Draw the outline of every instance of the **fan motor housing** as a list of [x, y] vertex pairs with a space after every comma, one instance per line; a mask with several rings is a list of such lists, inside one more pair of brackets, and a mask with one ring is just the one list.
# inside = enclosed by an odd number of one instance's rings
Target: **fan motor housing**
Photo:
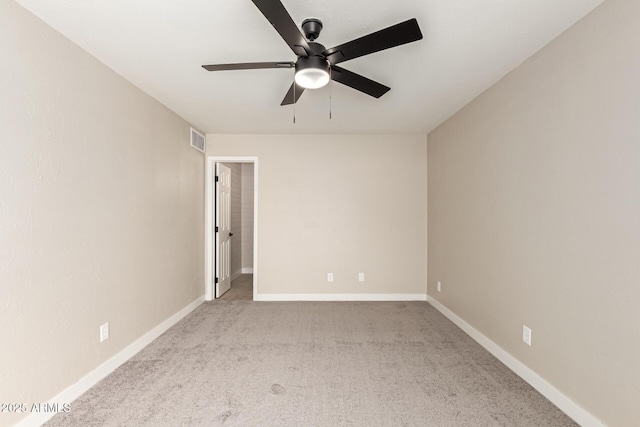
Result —
[[312, 56], [317, 56], [324, 57], [322, 54], [326, 49], [322, 44], [315, 42], [310, 42], [308, 43], [311, 53]]
[[320, 19], [314, 18], [308, 18], [303, 21], [301, 26], [306, 38], [310, 41], [313, 41], [318, 38], [323, 27], [323, 25]]
[[311, 56], [299, 58], [295, 65], [295, 71], [298, 72], [307, 69], [316, 69], [325, 71], [327, 74], [329, 71], [329, 64], [327, 60], [319, 56]]

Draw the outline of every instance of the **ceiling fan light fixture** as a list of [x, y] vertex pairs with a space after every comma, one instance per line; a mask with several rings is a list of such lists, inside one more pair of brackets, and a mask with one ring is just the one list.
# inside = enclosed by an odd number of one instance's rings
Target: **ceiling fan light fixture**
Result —
[[314, 56], [299, 58], [295, 66], [295, 81], [298, 85], [307, 89], [317, 89], [326, 85], [330, 81], [329, 65], [328, 61], [322, 57]]
[[251, 0], [254, 4], [275, 29], [297, 57], [295, 63], [287, 61], [202, 65], [208, 71], [271, 69], [276, 68], [286, 69], [295, 68], [294, 80], [280, 106], [295, 104], [306, 89], [319, 89], [334, 80], [339, 83], [375, 98], [379, 98], [390, 90], [389, 87], [338, 66], [337, 64], [416, 41], [421, 40], [423, 36], [415, 17], [328, 49], [316, 41], [323, 27], [322, 21], [317, 18], [308, 18], [304, 20], [299, 29], [280, 0]]

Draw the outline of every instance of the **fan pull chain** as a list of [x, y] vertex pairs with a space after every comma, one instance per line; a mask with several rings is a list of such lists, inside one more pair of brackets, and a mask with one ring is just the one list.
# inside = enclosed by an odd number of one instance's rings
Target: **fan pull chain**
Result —
[[330, 68], [329, 74], [330, 74], [329, 88], [330, 92], [329, 113], [329, 118], [331, 121], [332, 117], [332, 67], [328, 67]]
[[297, 123], [296, 122], [296, 113], [295, 109], [296, 105], [296, 89], [295, 74], [295, 70], [294, 73], [293, 92], [293, 124]]

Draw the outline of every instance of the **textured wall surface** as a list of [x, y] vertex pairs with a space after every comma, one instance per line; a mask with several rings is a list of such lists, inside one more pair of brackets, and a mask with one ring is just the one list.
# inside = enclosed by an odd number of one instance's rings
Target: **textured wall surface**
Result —
[[[189, 147], [189, 124], [148, 96], [11, 1], [0, 0], [0, 211], [0, 402], [45, 403], [110, 357], [203, 294], [204, 156]], [[110, 321], [111, 339], [99, 344], [99, 325]], [[1, 413], [0, 425], [14, 424], [22, 415]]]
[[[268, 294], [405, 293], [426, 294], [426, 136], [398, 135], [334, 135], [330, 136], [264, 135], [207, 135], [207, 154], [214, 156], [259, 156], [258, 265], [258, 292]], [[328, 272], [335, 273], [335, 282], [327, 283]], [[365, 272], [366, 282], [358, 282], [358, 272]]]
[[[429, 295], [435, 298], [594, 415], [611, 426], [637, 426], [640, 419], [640, 285], [640, 58], [640, 3], [636, 0], [608, 0], [428, 136]], [[521, 341], [523, 323], [533, 329], [531, 348]], [[443, 282], [442, 294], [436, 291], [436, 280]]]
[[254, 165], [251, 163], [243, 163], [241, 168], [242, 176], [242, 253], [242, 269], [253, 269], [254, 231]]

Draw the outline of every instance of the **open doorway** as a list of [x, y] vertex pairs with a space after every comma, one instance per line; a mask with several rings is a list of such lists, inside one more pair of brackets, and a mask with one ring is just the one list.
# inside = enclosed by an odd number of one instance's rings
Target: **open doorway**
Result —
[[207, 184], [206, 193], [207, 203], [206, 276], [205, 295], [207, 300], [253, 300], [257, 290], [257, 176], [257, 157], [207, 157]]

